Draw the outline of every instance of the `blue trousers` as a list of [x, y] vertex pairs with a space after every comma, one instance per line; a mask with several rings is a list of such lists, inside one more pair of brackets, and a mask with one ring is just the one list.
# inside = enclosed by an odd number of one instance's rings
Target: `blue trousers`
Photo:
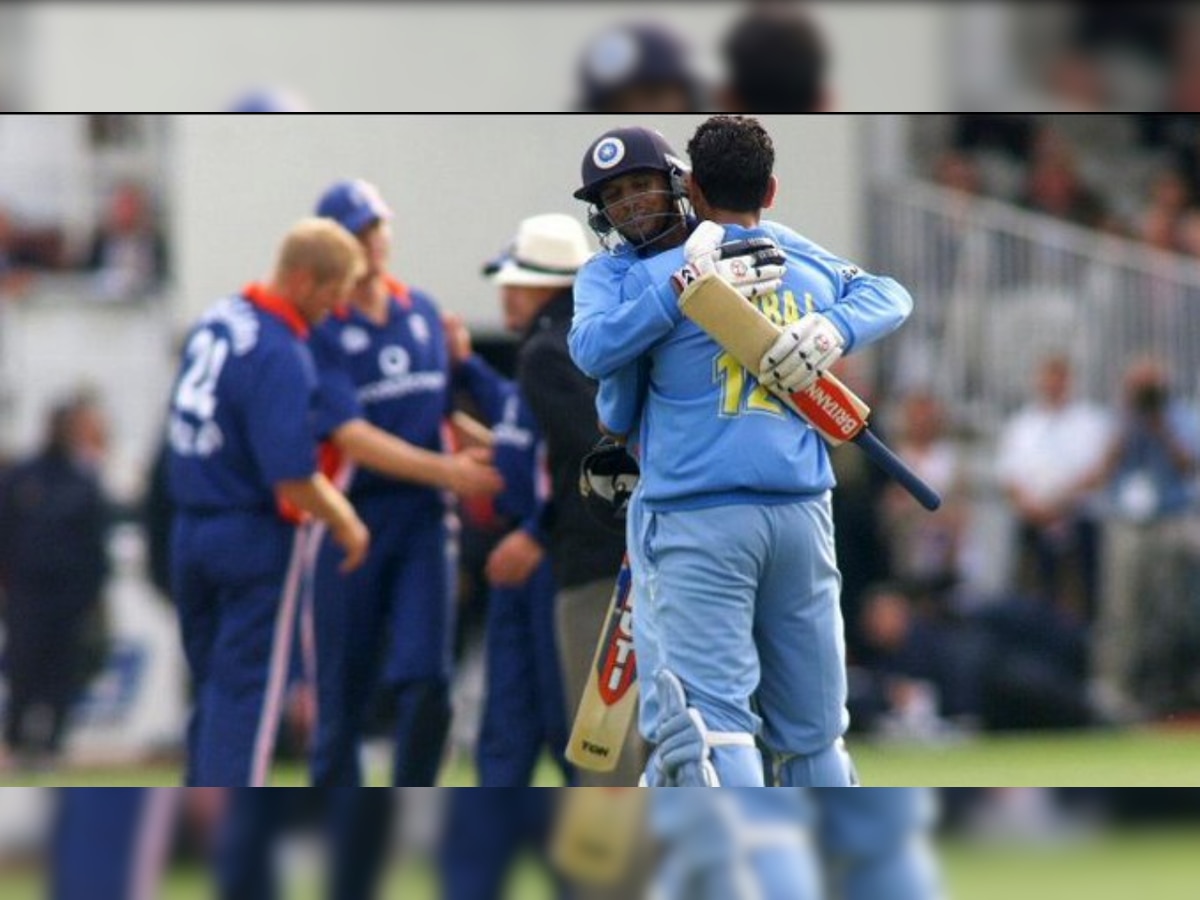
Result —
[[452, 605], [455, 589], [453, 544], [442, 507], [398, 505], [385, 495], [358, 501], [358, 512], [373, 534], [368, 560], [355, 573], [340, 573], [341, 553], [326, 536], [317, 557], [311, 627], [317, 691], [317, 735], [311, 761], [312, 781], [317, 786], [356, 786], [362, 783], [359, 749], [369, 707], [382, 683], [389, 688], [397, 704], [393, 784], [431, 787], [436, 781], [450, 718], [449, 689], [454, 618]]
[[157, 897], [161, 873], [170, 845], [177, 791], [169, 788], [64, 788], [55, 792], [58, 803], [50, 846], [50, 897], [54, 900], [150, 900]]
[[487, 691], [477, 752], [479, 778], [481, 787], [527, 787], [543, 749], [549, 749], [569, 784], [573, 774], [563, 755], [569, 735], [555, 634], [554, 605], [556, 590], [550, 558], [546, 558], [523, 587], [507, 589], [494, 588], [489, 595], [486, 632]]
[[553, 819], [555, 790], [532, 788], [458, 788], [441, 790], [448, 806], [444, 827], [437, 853], [444, 900], [495, 900], [503, 896], [502, 890], [513, 863], [523, 848], [544, 849]]
[[844, 631], [839, 602], [840, 582], [834, 551], [829, 495], [776, 505], [730, 505], [697, 510], [650, 512], [635, 493], [627, 526], [635, 596], [634, 635], [641, 682], [640, 728], [647, 739], [656, 742], [660, 709], [653, 676], [660, 668], [667, 668], [682, 681], [689, 706], [696, 708], [710, 731], [758, 735], [772, 755], [806, 757], [828, 752], [848, 726]]
[[177, 605], [184, 649], [195, 687], [195, 705], [188, 729], [187, 785], [250, 786], [266, 784], [283, 702], [303, 571], [302, 532], [271, 514], [254, 515], [242, 513], [202, 516], [179, 513], [174, 520], [172, 540], [172, 590]]
[[283, 832], [299, 820], [306, 804], [320, 804], [330, 851], [328, 895], [332, 900], [367, 900], [374, 897], [385, 859], [392, 811], [393, 791], [366, 788], [322, 789], [277, 788], [268, 790], [238, 789], [230, 793], [228, 809], [217, 842], [217, 876], [220, 900], [274, 900], [280, 890], [272, 851]]

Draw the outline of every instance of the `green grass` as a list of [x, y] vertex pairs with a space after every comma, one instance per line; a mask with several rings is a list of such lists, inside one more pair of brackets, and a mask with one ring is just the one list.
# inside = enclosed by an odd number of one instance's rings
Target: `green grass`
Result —
[[1200, 731], [1160, 729], [1123, 732], [1100, 732], [1002, 736], [991, 735], [944, 746], [852, 742], [850, 749], [864, 784], [879, 786], [1093, 786], [1148, 787], [1200, 786]]
[[1197, 896], [1197, 886], [1200, 881], [1200, 828], [1195, 827], [1116, 832], [1078, 841], [1038, 846], [1030, 844], [982, 844], [956, 840], [942, 841], [939, 856], [943, 865], [952, 900], [1069, 900], [1074, 897], [1089, 900], [1189, 900]]
[[[1195, 896], [1200, 867], [1200, 828], [1191, 828], [1112, 832], [1078, 841], [1040, 846], [1029, 844], [985, 844], [957, 839], [942, 840], [938, 853], [952, 900], [1067, 900], [1080, 897], [1089, 900], [1128, 900], [1131, 896], [1148, 900], [1190, 900]], [[436, 876], [425, 861], [413, 861], [395, 868], [384, 895], [412, 900], [434, 900], [438, 896]], [[178, 868], [170, 872], [161, 900], [209, 900], [213, 895], [209, 874], [196, 868]], [[536, 867], [526, 861], [513, 873], [507, 900], [549, 900], [551, 894], [544, 879]], [[0, 874], [0, 895], [7, 900], [42, 900], [44, 893], [36, 872]], [[286, 900], [319, 900], [321, 893], [318, 885], [303, 885]]]
[[[989, 735], [941, 746], [850, 741], [850, 748], [864, 784], [871, 786], [1106, 786], [1157, 787], [1200, 786], [1200, 730], [1159, 729], [1122, 732], [1098, 732], [1004, 736]], [[180, 777], [178, 765], [169, 763], [128, 769], [66, 770], [43, 774], [7, 773], [0, 778], [7, 785], [86, 786], [177, 785]], [[476, 782], [470, 762], [456, 759], [445, 768], [440, 781], [441, 786], [470, 786]], [[303, 765], [293, 763], [277, 765], [271, 783], [281, 786], [304, 786], [307, 782]], [[542, 787], [560, 784], [551, 766], [543, 765], [538, 770], [536, 783]], [[372, 771], [371, 784], [386, 785], [387, 771]]]

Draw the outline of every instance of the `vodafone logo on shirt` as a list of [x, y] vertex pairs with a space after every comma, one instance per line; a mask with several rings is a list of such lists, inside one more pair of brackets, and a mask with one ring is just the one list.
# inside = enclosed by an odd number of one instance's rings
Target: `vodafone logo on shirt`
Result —
[[399, 346], [391, 345], [383, 348], [379, 355], [379, 366], [382, 373], [388, 377], [403, 375], [409, 372], [411, 365], [410, 357], [407, 351]]

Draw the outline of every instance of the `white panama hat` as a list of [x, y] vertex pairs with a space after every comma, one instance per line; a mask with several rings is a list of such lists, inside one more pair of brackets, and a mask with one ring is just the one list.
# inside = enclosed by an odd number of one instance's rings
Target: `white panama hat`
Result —
[[566, 287], [573, 284], [577, 272], [592, 254], [583, 225], [573, 217], [565, 214], [551, 213], [526, 218], [519, 225], [515, 239], [505, 255], [496, 261], [498, 265], [489, 266], [492, 279], [496, 284], [535, 287]]

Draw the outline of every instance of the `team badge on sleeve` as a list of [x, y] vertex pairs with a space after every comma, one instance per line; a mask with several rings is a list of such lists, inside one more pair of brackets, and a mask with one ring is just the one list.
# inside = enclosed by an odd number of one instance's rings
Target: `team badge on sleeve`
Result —
[[421, 315], [415, 315], [410, 318], [408, 323], [410, 332], [415, 340], [422, 344], [427, 344], [431, 336], [429, 325]]

